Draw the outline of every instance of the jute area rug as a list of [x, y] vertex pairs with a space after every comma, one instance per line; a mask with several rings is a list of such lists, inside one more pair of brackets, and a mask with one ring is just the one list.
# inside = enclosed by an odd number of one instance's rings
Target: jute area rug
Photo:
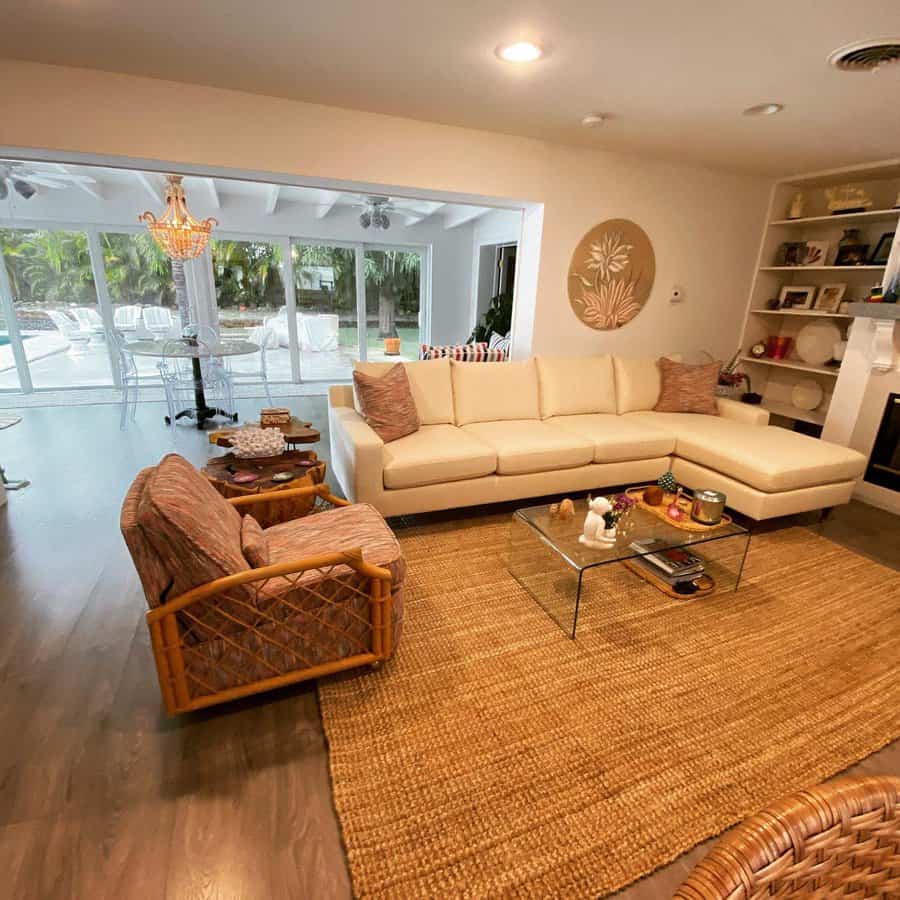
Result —
[[356, 893], [363, 897], [598, 897], [626, 885], [784, 794], [822, 781], [900, 736], [900, 576], [800, 527], [754, 537], [741, 590], [692, 602], [672, 601], [624, 570], [595, 584], [587, 598], [577, 640], [571, 642], [508, 574], [502, 562], [508, 526], [503, 522], [400, 536], [409, 563], [405, 630], [396, 658], [381, 670], [319, 685], [336, 804]]

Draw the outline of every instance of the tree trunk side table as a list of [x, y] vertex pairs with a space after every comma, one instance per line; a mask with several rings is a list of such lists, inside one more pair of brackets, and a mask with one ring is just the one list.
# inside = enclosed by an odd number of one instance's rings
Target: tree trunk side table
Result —
[[[233, 453], [210, 459], [201, 471], [215, 488], [226, 498], [283, 491], [323, 483], [327, 464], [319, 460], [315, 452], [290, 450], [279, 456], [256, 459], [242, 459], [235, 457]], [[315, 496], [295, 498], [281, 502], [254, 504], [252, 514], [263, 528], [304, 516], [313, 509]], [[257, 474], [257, 480], [249, 483], [234, 483], [235, 475], [246, 472]], [[295, 477], [288, 481], [273, 481], [273, 476], [280, 473], [292, 473]]]

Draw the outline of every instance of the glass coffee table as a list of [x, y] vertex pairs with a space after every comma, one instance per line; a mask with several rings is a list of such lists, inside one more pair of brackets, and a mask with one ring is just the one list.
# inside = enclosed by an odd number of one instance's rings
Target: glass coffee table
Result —
[[551, 518], [549, 504], [516, 510], [511, 521], [506, 561], [509, 571], [534, 599], [571, 638], [575, 639], [579, 616], [594, 602], [603, 602], [604, 573], [611, 566], [630, 568], [629, 575], [651, 591], [663, 590], [639, 574], [640, 564], [632, 562], [642, 555], [629, 546], [634, 540], [654, 538], [664, 540], [671, 548], [686, 548], [703, 560], [705, 571], [715, 585], [704, 595], [671, 596], [671, 603], [696, 600], [701, 603], [704, 596], [738, 589], [750, 540], [750, 531], [732, 521], [704, 532], [686, 531], [669, 524], [645, 509], [636, 506], [619, 523], [616, 543], [607, 549], [588, 548], [579, 542], [587, 509], [586, 500], [575, 502], [575, 517], [568, 520]]

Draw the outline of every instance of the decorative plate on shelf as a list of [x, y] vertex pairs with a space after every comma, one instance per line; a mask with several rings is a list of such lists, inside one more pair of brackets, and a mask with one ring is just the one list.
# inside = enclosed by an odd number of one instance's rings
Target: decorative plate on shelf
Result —
[[812, 411], [816, 409], [821, 403], [824, 397], [824, 392], [820, 384], [816, 381], [812, 379], [805, 379], [800, 381], [793, 387], [791, 395], [791, 401], [793, 406], [801, 410]]
[[834, 345], [841, 339], [841, 332], [833, 323], [826, 321], [816, 321], [804, 325], [798, 333], [795, 342], [795, 346], [798, 357], [804, 362], [810, 365], [823, 365], [832, 358]]

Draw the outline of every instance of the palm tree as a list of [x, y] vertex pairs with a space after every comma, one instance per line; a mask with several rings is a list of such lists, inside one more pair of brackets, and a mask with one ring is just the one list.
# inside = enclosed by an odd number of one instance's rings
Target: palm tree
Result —
[[171, 262], [149, 234], [103, 233], [101, 237], [107, 282], [112, 302], [127, 303], [151, 303], [171, 306], [174, 302], [174, 285]]
[[0, 241], [10, 274], [12, 288], [16, 300], [34, 302], [76, 303], [95, 302], [96, 296], [86, 234], [79, 232], [53, 231], [19, 231], [5, 228], [0, 235]]
[[408, 303], [414, 296], [415, 302], [415, 310], [418, 311], [420, 267], [420, 259], [417, 253], [399, 250], [366, 251], [365, 263], [366, 281], [377, 289], [378, 303], [379, 338], [392, 337], [396, 336], [395, 315], [397, 300], [404, 299]]

